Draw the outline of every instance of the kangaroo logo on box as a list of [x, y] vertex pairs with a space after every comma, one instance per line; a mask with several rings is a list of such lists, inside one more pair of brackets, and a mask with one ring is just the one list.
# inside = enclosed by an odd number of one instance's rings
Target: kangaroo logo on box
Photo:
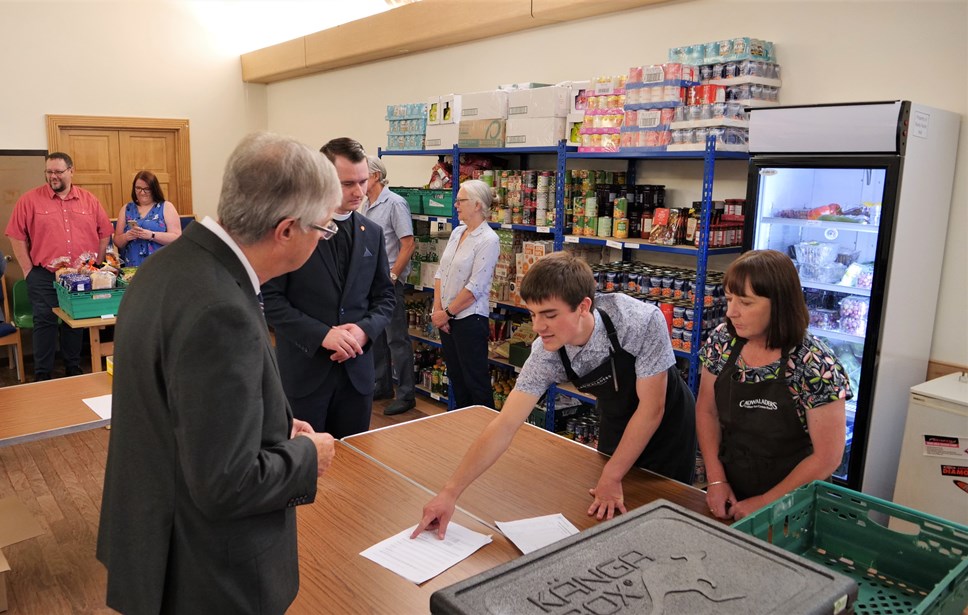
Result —
[[721, 595], [702, 561], [706, 555], [704, 551], [653, 559], [636, 550], [601, 563], [569, 578], [548, 581], [549, 588], [527, 598], [528, 603], [538, 608], [537, 612], [555, 615], [601, 615], [617, 613], [645, 613], [659, 615], [665, 612], [665, 600], [672, 594], [695, 592], [716, 603], [745, 598], [745, 595]]
[[778, 406], [776, 402], [766, 399], [759, 399], [741, 400], [738, 407], [748, 409], [778, 410]]

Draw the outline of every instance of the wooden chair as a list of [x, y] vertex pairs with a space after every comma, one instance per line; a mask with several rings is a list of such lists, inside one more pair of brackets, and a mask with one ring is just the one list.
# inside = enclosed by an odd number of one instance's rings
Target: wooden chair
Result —
[[[16, 346], [16, 367], [18, 375], [18, 379], [20, 383], [25, 383], [25, 374], [23, 354], [23, 346], [20, 328], [16, 328], [13, 332], [6, 335], [0, 338], [0, 346]], [[8, 299], [6, 280], [6, 276], [0, 276], [0, 289], [2, 289], [2, 308], [4, 316], [8, 321], [16, 327]], [[8, 348], [8, 359], [11, 369], [13, 368], [14, 352], [14, 348]]]

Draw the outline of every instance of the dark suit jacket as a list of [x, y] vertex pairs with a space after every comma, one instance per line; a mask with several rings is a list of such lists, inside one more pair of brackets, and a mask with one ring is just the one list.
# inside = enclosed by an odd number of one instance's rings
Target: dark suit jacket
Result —
[[108, 567], [108, 605], [124, 613], [283, 613], [294, 598], [299, 587], [294, 505], [313, 501], [316, 490], [317, 453], [308, 438], [290, 438], [292, 419], [262, 315], [249, 278], [236, 254], [203, 224], [193, 224], [177, 241], [145, 261], [122, 299], [116, 328], [112, 423], [96, 556]]
[[262, 286], [266, 319], [275, 330], [277, 354], [286, 393], [294, 398], [304, 397], [316, 391], [329, 380], [330, 371], [338, 364], [329, 359], [332, 352], [321, 347], [322, 341], [333, 326], [355, 322], [369, 337], [364, 354], [342, 363], [354, 387], [361, 394], [373, 393], [375, 376], [371, 350], [372, 342], [386, 328], [393, 311], [395, 296], [381, 227], [355, 211], [352, 215], [355, 236], [345, 286], [341, 288], [335, 260], [330, 247], [321, 241], [312, 255], [300, 269], [272, 280]]

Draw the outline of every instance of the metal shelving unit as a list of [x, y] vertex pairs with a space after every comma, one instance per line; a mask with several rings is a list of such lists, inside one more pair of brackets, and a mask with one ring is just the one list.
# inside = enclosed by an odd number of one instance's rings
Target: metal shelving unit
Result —
[[[456, 162], [462, 153], [522, 156], [522, 166], [528, 166], [526, 157], [531, 154], [548, 154], [556, 156], [555, 221], [553, 226], [487, 223], [492, 227], [552, 234], [555, 250], [560, 251], [565, 243], [580, 243], [605, 246], [622, 250], [623, 260], [631, 257], [633, 251], [647, 251], [685, 255], [695, 257], [697, 272], [694, 309], [696, 322], [701, 323], [703, 318], [705, 282], [708, 257], [712, 255], [737, 254], [743, 251], [741, 247], [720, 248], [710, 249], [708, 245], [715, 163], [722, 160], [748, 160], [749, 156], [746, 152], [716, 151], [715, 137], [709, 137], [704, 151], [581, 153], [561, 140], [557, 146], [522, 148], [461, 148], [456, 145], [451, 149], [419, 150], [378, 150], [378, 156], [430, 156], [451, 155]], [[624, 160], [628, 162], [627, 183], [635, 184], [635, 165], [641, 161], [682, 160], [703, 161], [702, 184], [701, 235], [703, 239], [699, 247], [657, 245], [638, 239], [564, 235], [564, 179], [568, 161], [577, 159], [595, 159]], [[546, 398], [545, 428], [551, 430], [554, 425], [554, 402], [558, 392], [586, 403], [595, 403], [594, 397], [582, 394], [569, 385], [551, 386]], [[675, 356], [689, 360], [689, 386], [696, 393], [699, 383], [699, 343], [694, 341], [689, 352], [674, 350]], [[491, 307], [526, 313], [525, 309], [518, 306], [492, 302]], [[450, 217], [413, 215], [415, 219], [447, 220], [456, 225], [456, 216]], [[491, 364], [511, 368], [509, 364], [489, 358]], [[455, 183], [452, 189], [455, 200], [459, 186]], [[426, 342], [423, 337], [411, 336], [416, 340]], [[417, 286], [421, 290], [433, 290]], [[448, 405], [453, 408], [452, 398]]]

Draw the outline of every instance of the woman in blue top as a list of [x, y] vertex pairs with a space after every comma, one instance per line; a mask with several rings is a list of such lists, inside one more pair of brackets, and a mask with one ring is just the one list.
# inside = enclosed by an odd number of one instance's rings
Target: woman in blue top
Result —
[[132, 201], [127, 204], [118, 219], [113, 241], [120, 251], [120, 255], [125, 266], [137, 267], [152, 253], [175, 240], [181, 235], [181, 225], [179, 216], [173, 204], [165, 200], [163, 192], [155, 175], [149, 171], [140, 171], [135, 177], [132, 186], [131, 195]]

